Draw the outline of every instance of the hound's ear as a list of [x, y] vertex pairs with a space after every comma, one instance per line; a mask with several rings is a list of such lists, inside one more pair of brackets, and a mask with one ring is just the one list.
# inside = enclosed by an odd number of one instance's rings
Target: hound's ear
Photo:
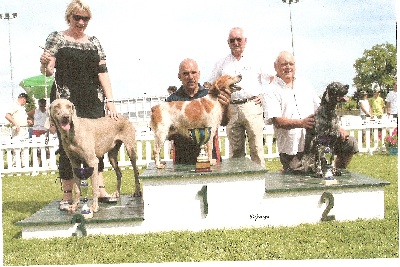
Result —
[[71, 113], [73, 121], [75, 117], [76, 118], [77, 117], [76, 112], [75, 106], [71, 101]]
[[215, 82], [210, 88], [208, 91], [208, 94], [215, 96], [218, 96], [220, 93], [220, 89], [219, 89], [217, 84]]
[[327, 102], [329, 102], [329, 95], [328, 90], [326, 90], [323, 95], [322, 100], [323, 100]]
[[53, 105], [50, 105], [49, 111], [49, 115], [50, 123], [54, 125], [57, 125], [55, 120], [52, 115], [53, 114], [52, 109], [53, 111]]

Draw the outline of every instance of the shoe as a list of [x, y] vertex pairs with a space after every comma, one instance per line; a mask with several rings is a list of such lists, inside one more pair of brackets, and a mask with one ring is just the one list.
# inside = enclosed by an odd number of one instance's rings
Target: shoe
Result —
[[72, 205], [72, 201], [71, 201], [64, 200], [60, 201], [59, 205], [59, 209], [62, 211], [68, 211], [70, 209], [70, 205]]
[[99, 197], [98, 200], [101, 203], [117, 203], [118, 199], [119, 198], [114, 197], [110, 195], [110, 196], [103, 197]]

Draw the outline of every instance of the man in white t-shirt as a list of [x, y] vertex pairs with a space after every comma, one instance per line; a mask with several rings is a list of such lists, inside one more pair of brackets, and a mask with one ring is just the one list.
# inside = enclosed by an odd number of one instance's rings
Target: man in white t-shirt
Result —
[[387, 115], [391, 115], [395, 118], [399, 117], [398, 116], [397, 96], [397, 80], [395, 80], [394, 86], [392, 91], [389, 92], [385, 100], [386, 102]]

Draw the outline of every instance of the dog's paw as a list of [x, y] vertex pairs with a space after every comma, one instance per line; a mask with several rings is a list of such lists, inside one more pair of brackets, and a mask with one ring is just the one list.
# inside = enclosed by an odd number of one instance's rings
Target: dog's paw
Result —
[[119, 198], [120, 197], [120, 193], [117, 191], [114, 192], [114, 194], [113, 192], [111, 196], [114, 198]]
[[215, 166], [217, 163], [216, 159], [211, 159], [210, 161], [210, 165], [213, 166]]
[[74, 203], [69, 206], [69, 211], [74, 212], [78, 209], [78, 203]]
[[156, 165], [157, 169], [164, 169], [166, 167], [166, 163], [162, 162], [164, 163], [161, 163]]
[[90, 208], [90, 210], [92, 213], [100, 211], [99, 210], [99, 206], [98, 205], [94, 206], [96, 205], [92, 205]]
[[134, 192], [133, 197], [142, 197], [142, 192], [139, 190], [138, 190]]

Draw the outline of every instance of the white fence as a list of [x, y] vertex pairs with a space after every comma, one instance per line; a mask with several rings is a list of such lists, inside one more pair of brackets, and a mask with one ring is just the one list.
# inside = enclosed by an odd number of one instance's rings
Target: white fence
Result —
[[[57, 169], [57, 158], [55, 153], [58, 147], [58, 140], [50, 137], [50, 142], [46, 145], [43, 137], [17, 141], [8, 138], [4, 131], [0, 140], [0, 150], [3, 160], [0, 160], [0, 175], [10, 175], [8, 176], [27, 174], [32, 175], [36, 175], [40, 173], [56, 173]], [[342, 127], [349, 131], [350, 135], [355, 137], [358, 141], [359, 152], [371, 153], [385, 147], [382, 140], [397, 127], [396, 121], [387, 119], [384, 120], [364, 122], [356, 116], [342, 117]], [[137, 162], [138, 166], [144, 166], [153, 161], [152, 150], [153, 133], [146, 127], [142, 128], [136, 127], [137, 132], [136, 136], [137, 146]], [[276, 142], [274, 142], [274, 132], [272, 126], [266, 126], [264, 129], [265, 159], [270, 159], [278, 157]], [[229, 157], [229, 142], [226, 136], [225, 127], [219, 128], [219, 139], [222, 159]], [[119, 160], [120, 167], [130, 167], [130, 162], [128, 156], [126, 155], [124, 146], [122, 146], [120, 151]], [[169, 150], [169, 145], [167, 141], [161, 153], [162, 160], [166, 161], [171, 160]], [[12, 159], [13, 150], [16, 155], [20, 155], [20, 151], [24, 151], [23, 157], [16, 157], [15, 166]], [[105, 168], [111, 168], [107, 156], [105, 156]], [[46, 148], [50, 150], [50, 158], [46, 160]], [[365, 135], [365, 142], [362, 141], [363, 131]], [[37, 150], [41, 151], [39, 160]], [[42, 165], [38, 164], [41, 160]]]
[[143, 122], [146, 124], [150, 121], [151, 109], [154, 106], [160, 103], [165, 102], [166, 97], [158, 97], [152, 96], [154, 97], [138, 97], [130, 99], [115, 100], [114, 102], [116, 109], [118, 113], [123, 115], [128, 118], [132, 122], [138, 123]]

